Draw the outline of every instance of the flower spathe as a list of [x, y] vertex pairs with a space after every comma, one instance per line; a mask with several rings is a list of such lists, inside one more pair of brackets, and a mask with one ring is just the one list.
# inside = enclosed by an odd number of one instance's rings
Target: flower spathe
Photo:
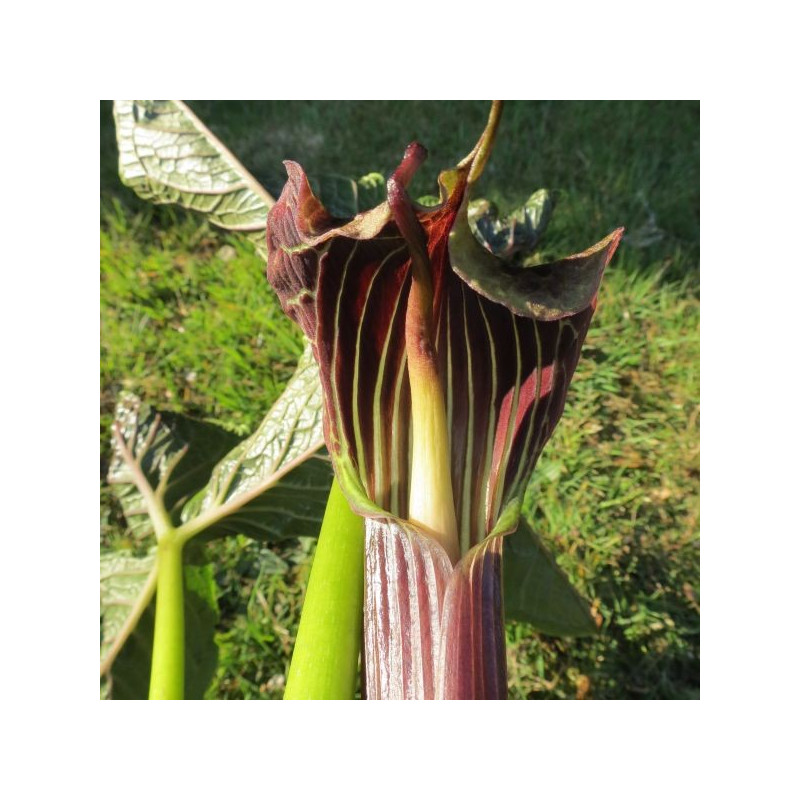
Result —
[[[367, 518], [365, 622], [365, 672], [367, 697], [503, 697], [506, 688], [502, 608], [502, 536], [516, 530], [521, 498], [539, 454], [558, 421], [593, 311], [602, 273], [622, 237], [620, 228], [586, 251], [550, 264], [522, 268], [503, 262], [475, 240], [467, 220], [470, 188], [487, 154], [499, 114], [494, 114], [476, 149], [454, 169], [440, 174], [440, 205], [426, 208], [409, 201], [405, 190], [425, 150], [412, 144], [388, 185], [400, 187], [400, 196], [346, 222], [334, 219], [315, 196], [300, 165], [287, 161], [288, 182], [267, 220], [268, 276], [286, 313], [298, 323], [314, 347], [325, 399], [325, 438], [339, 482], [354, 509]], [[414, 249], [424, 251], [429, 271], [431, 338], [446, 413], [451, 483], [461, 559], [455, 565], [426, 529], [409, 519], [412, 433], [406, 323]]]

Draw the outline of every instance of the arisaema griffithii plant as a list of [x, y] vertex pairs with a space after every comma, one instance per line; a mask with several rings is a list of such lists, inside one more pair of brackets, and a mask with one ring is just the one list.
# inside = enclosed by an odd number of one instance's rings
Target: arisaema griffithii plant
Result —
[[489, 153], [501, 111], [497, 103], [478, 145], [457, 167], [440, 175], [440, 199], [421, 206], [408, 196], [408, 184], [425, 151], [413, 144], [388, 182], [375, 172], [356, 182], [336, 175], [309, 179], [297, 164], [288, 163], [289, 179], [277, 203], [182, 102], [176, 101], [121, 101], [115, 104], [122, 180], [145, 199], [192, 208], [227, 230], [246, 235], [269, 260], [268, 273], [284, 308], [302, 327], [309, 345], [285, 391], [254, 434], [243, 441], [222, 429], [173, 413], [159, 413], [128, 393], [119, 397], [109, 477], [141, 554], [101, 554], [101, 672], [113, 697], [200, 698], [214, 670], [216, 603], [212, 571], [197, 544], [217, 536], [244, 534], [262, 542], [320, 534], [286, 692], [288, 698], [353, 698], [361, 659], [362, 697], [504, 697], [506, 692], [503, 612], [553, 635], [586, 635], [596, 630], [591, 613], [520, 515], [520, 502], [528, 477], [559, 416], [592, 313], [602, 273], [620, 238], [621, 230], [581, 254], [548, 265], [528, 263], [552, 208], [543, 189], [503, 221], [486, 202], [469, 197]]
[[[502, 583], [503, 540], [517, 529], [522, 495], [539, 454], [558, 421], [593, 311], [602, 274], [622, 235], [621, 228], [588, 250], [553, 263], [521, 268], [505, 262], [478, 243], [468, 223], [470, 191], [486, 163], [497, 129], [502, 104], [494, 103], [486, 130], [473, 150], [456, 168], [440, 173], [440, 201], [430, 208], [411, 201], [408, 186], [426, 151], [414, 142], [387, 183], [387, 201], [345, 223], [334, 218], [314, 194], [300, 165], [287, 161], [288, 181], [267, 222], [268, 276], [286, 312], [300, 324], [318, 362], [325, 403], [324, 435], [338, 481], [353, 509], [366, 519], [364, 687], [367, 698], [501, 699], [507, 694]], [[342, 577], [332, 572], [325, 579], [333, 586]]]

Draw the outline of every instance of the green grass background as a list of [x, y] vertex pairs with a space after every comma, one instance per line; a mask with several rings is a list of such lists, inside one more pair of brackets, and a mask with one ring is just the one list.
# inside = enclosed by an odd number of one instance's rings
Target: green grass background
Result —
[[[627, 233], [601, 288], [598, 309], [558, 428], [542, 457], [526, 494], [525, 509], [535, 528], [604, 622], [597, 638], [572, 640], [541, 636], [524, 623], [507, 625], [511, 698], [679, 699], [699, 696], [699, 102], [507, 102], [497, 145], [477, 191], [507, 210], [543, 185], [556, 193], [557, 209], [541, 249], [547, 258], [579, 251], [622, 224]], [[246, 244], [177, 209], [144, 205], [118, 182], [111, 103], [101, 102], [101, 525], [103, 547], [131, 547], [120, 512], [102, 479], [107, 468], [109, 427], [116, 394], [125, 387], [160, 407], [191, 413], [246, 434], [255, 427], [280, 392], [301, 349], [299, 333], [283, 315], [265, 279], [263, 262]], [[423, 142], [431, 155], [413, 183], [416, 195], [434, 193], [436, 175], [470, 150], [484, 125], [488, 102], [236, 102], [188, 101], [193, 109], [276, 197], [284, 179], [282, 159], [296, 159], [312, 174], [340, 173], [354, 178], [371, 171], [390, 172], [412, 139]], [[314, 542], [296, 541], [268, 548], [240, 538], [210, 544], [220, 590], [219, 666], [209, 698], [280, 698], [300, 612]]]

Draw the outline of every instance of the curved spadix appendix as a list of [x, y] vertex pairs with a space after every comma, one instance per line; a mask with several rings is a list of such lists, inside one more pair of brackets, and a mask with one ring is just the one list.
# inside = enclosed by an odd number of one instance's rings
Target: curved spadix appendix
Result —
[[[312, 191], [302, 166], [285, 161], [289, 180], [267, 219], [268, 277], [286, 313], [302, 327], [318, 361], [325, 402], [325, 438], [339, 482], [353, 509], [367, 519], [364, 670], [367, 697], [503, 697], [506, 691], [501, 582], [502, 536], [516, 530], [522, 496], [538, 457], [562, 413], [566, 395], [594, 309], [602, 275], [622, 236], [621, 227], [590, 248], [552, 263], [526, 267], [504, 262], [476, 240], [466, 219], [471, 189], [488, 157], [501, 114], [501, 103], [493, 104], [488, 125], [472, 152], [454, 168], [439, 174], [440, 204], [425, 208], [410, 199], [407, 186], [426, 153], [420, 144], [412, 144], [387, 184], [387, 201], [347, 222], [333, 218]], [[430, 520], [443, 519], [439, 529], [450, 525], [451, 507], [453, 532], [432, 529]], [[419, 493], [427, 480], [430, 490], [427, 500]]]

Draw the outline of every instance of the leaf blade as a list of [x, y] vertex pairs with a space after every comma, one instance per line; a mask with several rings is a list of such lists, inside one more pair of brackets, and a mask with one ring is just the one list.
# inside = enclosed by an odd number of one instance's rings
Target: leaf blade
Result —
[[[120, 648], [107, 673], [110, 679], [109, 699], [148, 699], [155, 611], [155, 601], [150, 599], [137, 623], [126, 631], [126, 639], [121, 643], [115, 638], [121, 630], [119, 608], [129, 604], [130, 597], [145, 588], [142, 574], [148, 571], [155, 560], [155, 551], [144, 557], [125, 556], [118, 553], [101, 554], [101, 657], [107, 657], [112, 646]], [[185, 699], [202, 699], [213, 677], [217, 662], [217, 646], [215, 640], [215, 627], [219, 617], [213, 566], [209, 564], [184, 564], [186, 660], [185, 685]]]
[[369, 173], [356, 181], [344, 176], [332, 174], [309, 178], [312, 189], [333, 216], [342, 219], [351, 219], [358, 214], [379, 205], [386, 198], [385, 178], [379, 173]]
[[236, 533], [242, 533], [260, 541], [273, 541], [295, 535], [317, 536], [325, 508], [332, 478], [330, 463], [323, 449], [323, 420], [321, 392], [316, 364], [307, 346], [291, 379], [254, 434], [241, 442], [223, 457], [211, 472], [208, 482], [185, 506], [181, 515], [182, 529], [200, 531], [205, 539]]
[[504, 586], [505, 612], [507, 618], [530, 623], [540, 632], [554, 636], [582, 636], [597, 635], [598, 625], [588, 603], [572, 585], [565, 573], [559, 568], [550, 552], [536, 535], [526, 520], [522, 517], [517, 531], [507, 536], [504, 558]]
[[[123, 438], [136, 458], [140, 460], [141, 470], [153, 491], [162, 479], [166, 480], [163, 503], [174, 524], [178, 522], [181, 508], [209, 479], [214, 466], [224, 454], [241, 441], [241, 437], [231, 433], [218, 426], [173, 412], [160, 412], [130, 392], [124, 392], [119, 396], [115, 412], [115, 421]], [[112, 440], [112, 455], [106, 479], [119, 500], [129, 528], [134, 538], [141, 539], [153, 529], [147, 513], [147, 507], [130, 468], [122, 454], [119, 442], [115, 436]]]
[[254, 243], [259, 253], [265, 256], [263, 236], [267, 214], [275, 200], [182, 101], [129, 101], [115, 101], [114, 110], [119, 150], [119, 172], [123, 183], [135, 191], [142, 199], [157, 203], [173, 203], [205, 215], [214, 224], [227, 230], [244, 234]]
[[147, 555], [138, 557], [121, 552], [101, 553], [100, 568], [101, 643], [100, 648], [101, 676], [108, 671], [152, 599], [155, 591], [155, 550], [151, 550]]
[[519, 256], [524, 263], [537, 246], [551, 218], [555, 203], [547, 189], [540, 189], [533, 193], [522, 206], [515, 209], [502, 220], [498, 219], [497, 209], [493, 204], [485, 200], [477, 200], [470, 202], [468, 210], [468, 219], [470, 227], [475, 237], [484, 247], [497, 256], [509, 261], [514, 260]]

